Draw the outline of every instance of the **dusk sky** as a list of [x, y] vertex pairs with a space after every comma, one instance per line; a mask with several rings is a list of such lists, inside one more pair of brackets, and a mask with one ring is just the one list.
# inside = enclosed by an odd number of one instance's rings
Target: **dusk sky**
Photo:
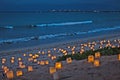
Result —
[[3, 11], [10, 10], [8, 11], [13, 10], [43, 10], [58, 9], [73, 9], [88, 10], [120, 10], [120, 0], [0, 0], [0, 11], [1, 11], [5, 10]]

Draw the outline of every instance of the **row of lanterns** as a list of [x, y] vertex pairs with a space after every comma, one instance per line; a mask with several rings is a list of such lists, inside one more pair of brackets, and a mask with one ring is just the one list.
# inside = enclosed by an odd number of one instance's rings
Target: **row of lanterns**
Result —
[[[32, 54], [33, 53], [28, 54], [28, 58], [29, 56], [28, 61], [30, 62], [34, 61], [32, 62], [42, 65], [49, 64], [49, 61], [47, 60], [42, 60], [40, 61], [36, 58], [40, 58], [40, 55], [38, 55], [40, 54], [45, 55], [45, 53], [44, 51], [40, 52], [39, 53], [39, 54]], [[94, 64], [94, 66], [98, 66], [96, 67], [100, 66], [100, 62], [98, 58], [100, 58], [101, 55], [100, 52], [96, 52], [94, 56], [93, 55], [89, 55], [88, 58], [88, 62], [92, 63], [91, 62]], [[54, 67], [50, 67], [49, 69], [50, 73], [51, 74], [55, 73], [57, 70], [62, 68], [63, 67], [61, 62], [56, 62]], [[85, 50], [84, 46], [85, 47], [88, 47], [93, 50], [94, 50], [95, 45], [98, 43], [95, 42], [91, 42], [93, 43], [81, 44], [81, 55]], [[12, 76], [14, 72], [5, 66], [4, 65], [3, 69], [5, 72], [8, 78], [10, 78], [8, 75], [8, 74]], [[26, 67], [25, 64], [23, 64], [22, 60], [25, 60], [20, 57], [18, 59], [17, 57], [19, 67], [21, 68], [25, 68]], [[54, 60], [58, 57], [57, 56], [53, 55], [51, 55], [51, 51], [49, 49], [47, 56], [49, 58], [52, 60]], [[110, 41], [109, 40], [107, 41], [103, 40], [105, 41], [100, 41], [100, 45], [102, 45], [106, 42], [107, 42], [107, 46], [112, 46]], [[64, 49], [60, 49], [58, 50], [64, 54], [62, 55], [67, 55], [68, 53], [68, 51]], [[75, 54], [75, 48], [77, 47], [73, 46], [73, 47], [68, 46], [68, 50], [69, 49], [71, 48], [72, 54]], [[20, 69], [19, 71], [16, 71], [16, 76], [20, 76], [24, 74], [23, 73]], [[66, 59], [66, 61], [68, 64], [72, 63], [72, 58], [70, 57]], [[15, 57], [11, 57], [10, 62], [13, 64], [15, 61]], [[33, 67], [32, 66], [28, 66], [28, 70], [29, 72], [33, 71]], [[5, 64], [7, 60], [6, 58], [2, 58], [2, 64]], [[120, 60], [120, 53], [118, 56], [118, 60]], [[27, 54], [23, 54], [24, 58], [25, 56], [26, 58]], [[54, 52], [55, 51], [58, 49], [54, 48]], [[117, 42], [117, 40], [114, 41]], [[113, 47], [115, 47], [114, 44]], [[119, 42], [120, 44], [120, 41]]]

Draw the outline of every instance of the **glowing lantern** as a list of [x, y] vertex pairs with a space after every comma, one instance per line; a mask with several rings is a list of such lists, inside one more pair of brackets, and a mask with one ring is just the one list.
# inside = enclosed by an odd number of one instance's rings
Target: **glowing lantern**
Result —
[[13, 71], [8, 71], [6, 74], [7, 78], [9, 79], [13, 79], [14, 75]]
[[51, 57], [51, 54], [49, 52], [48, 57]]
[[42, 52], [43, 56], [45, 53], [43, 50]]
[[38, 51], [38, 54], [42, 53], [40, 52], [42, 51]]
[[70, 47], [71, 46], [68, 46], [68, 50]]
[[35, 54], [35, 57], [38, 58], [40, 56], [37, 54]]
[[70, 49], [73, 51], [74, 51], [74, 48]]
[[63, 50], [59, 48], [59, 51]]
[[38, 66], [40, 63], [40, 61], [37, 61]]
[[32, 57], [32, 54], [29, 54], [30, 57]]
[[3, 65], [2, 67], [4, 71], [6, 69], [9, 67]]
[[11, 57], [12, 60], [16, 59], [14, 58], [16, 57]]
[[67, 63], [72, 63], [72, 61], [71, 57], [70, 57], [66, 59]]
[[7, 73], [9, 70], [10, 69], [6, 66], [2, 66], [2, 67], [4, 71], [4, 73]]
[[72, 51], [72, 54], [75, 54], [75, 51]]
[[100, 58], [101, 55], [100, 52], [96, 52], [95, 54], [95, 58]]
[[28, 66], [28, 72], [29, 72], [33, 71], [33, 67], [32, 66]]
[[49, 70], [50, 74], [52, 74], [56, 72], [56, 68], [54, 67], [50, 67]]
[[3, 64], [7, 61], [6, 60], [4, 57], [2, 60], [2, 64]]
[[23, 54], [24, 58], [26, 55], [27, 54]]
[[93, 55], [89, 55], [88, 58], [88, 62], [93, 62], [94, 60], [94, 56]]
[[37, 62], [37, 59], [34, 59], [34, 62]]
[[23, 74], [24, 73], [20, 70], [19, 70], [17, 71], [16, 72], [16, 76], [22, 76]]
[[27, 66], [23, 65], [19, 65], [19, 67], [23, 69], [24, 68]]
[[37, 58], [35, 57], [37, 56], [32, 56], [33, 59]]
[[100, 46], [98, 47], [101, 49], [104, 47]]
[[100, 66], [100, 61], [98, 60], [94, 60], [94, 66], [96, 67]]
[[113, 45], [112, 48], [113, 48], [117, 47]]
[[28, 58], [28, 61], [33, 61], [33, 58]]
[[56, 49], [57, 48], [54, 48], [54, 52]]
[[50, 49], [49, 51], [48, 49], [48, 53], [51, 53]]
[[46, 65], [50, 63], [49, 62], [47, 59], [45, 62]]
[[21, 61], [22, 59], [23, 58], [18, 58], [18, 61]]
[[10, 62], [13, 63], [14, 63], [14, 60], [12, 58]]
[[44, 61], [40, 61], [40, 65], [45, 65], [45, 62]]
[[120, 54], [118, 54], [118, 60], [120, 60]]
[[75, 46], [73, 46], [73, 49], [75, 49]]
[[56, 62], [55, 65], [56, 70], [57, 69], [61, 69], [62, 67], [62, 63], [60, 62]]
[[51, 56], [51, 59], [54, 60], [56, 59], [56, 56]]

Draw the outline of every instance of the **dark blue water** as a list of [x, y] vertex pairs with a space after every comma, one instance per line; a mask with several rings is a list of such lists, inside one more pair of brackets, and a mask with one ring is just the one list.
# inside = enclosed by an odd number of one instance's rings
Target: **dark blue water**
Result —
[[55, 13], [0, 13], [0, 44], [8, 43], [9, 42], [14, 44], [15, 43], [25, 42], [32, 41], [36, 41], [36, 40], [41, 43], [43, 43], [55, 42], [60, 41], [73, 39], [91, 36], [95, 36], [112, 33], [119, 33], [120, 29], [120, 13], [92, 13], [71, 12], [66, 12], [68, 13], [62, 12], [57, 12]]

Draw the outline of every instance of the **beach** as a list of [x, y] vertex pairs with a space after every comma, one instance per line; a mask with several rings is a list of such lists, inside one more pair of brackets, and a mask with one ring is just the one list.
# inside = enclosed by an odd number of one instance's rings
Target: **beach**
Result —
[[[59, 69], [56, 68], [55, 65], [58, 59], [62, 56], [66, 56], [70, 54], [74, 55], [75, 54], [81, 54], [85, 52], [85, 51], [92, 50], [92, 51], [106, 47], [112, 47], [112, 48], [116, 47], [120, 48], [120, 16], [119, 12], [64, 12], [52, 12], [30, 13], [19, 13], [12, 12], [14, 13], [0, 13], [1, 16], [0, 21], [1, 21], [0, 28], [0, 62], [1, 60], [0, 67], [0, 80], [4, 79], [5, 80], [9, 79], [10, 80], [82, 80], [119, 80], [120, 78], [118, 74], [120, 73], [119, 70], [120, 70], [119, 66], [119, 60], [117, 59], [118, 55], [105, 56], [101, 56], [98, 60], [100, 61], [100, 65], [98, 67], [94, 66], [93, 62], [91, 63], [90, 63], [86, 60], [88, 59], [78, 60], [73, 59], [72, 62], [67, 63], [67, 60], [61, 61], [62, 66], [59, 66]], [[68, 58], [69, 61], [71, 61], [71, 58]]]
[[[87, 43], [91, 42], [90, 43], [94, 42], [98, 43], [103, 40], [109, 40], [113, 46], [120, 46], [120, 43], [117, 43], [111, 42], [115, 40], [119, 41], [120, 37], [120, 35], [118, 34], [113, 34], [111, 35], [104, 35], [93, 37], [84, 38], [70, 41], [60, 42], [52, 44], [35, 46], [36, 47], [29, 47], [16, 49], [5, 51], [0, 52], [1, 57], [0, 55], [1, 63], [5, 58], [5, 63], [0, 64], [0, 69], [2, 70], [6, 65], [8, 69], [13, 71], [14, 72], [14, 76], [13, 80], [50, 80], [54, 80], [53, 78], [53, 74], [50, 74], [49, 69], [49, 68], [54, 66], [57, 58], [64, 55], [62, 52], [63, 49], [63, 51], [66, 50], [68, 55], [72, 53], [71, 49], [74, 47], [76, 48], [74, 49], [75, 53], [76, 53], [80, 52], [81, 46], [81, 44]], [[119, 74], [120, 74], [119, 70], [120, 70], [119, 64], [120, 62], [117, 58], [117, 55], [113, 55], [115, 56], [103, 56], [99, 59], [101, 64], [100, 65], [99, 67], [95, 67], [92, 63], [88, 63], [87, 60], [88, 59], [81, 60], [77, 60], [79, 61], [73, 60], [74, 61], [70, 64], [67, 64], [66, 61], [62, 61], [62, 65], [63, 65], [62, 69], [58, 70], [57, 71], [57, 75], [59, 75], [59, 80], [98, 80], [118, 80], [120, 79]], [[20, 76], [16, 76], [16, 72], [20, 70], [24, 73]], [[34, 71], [27, 71], [28, 66], [32, 66], [33, 70]], [[97, 47], [101, 44], [98, 44], [95, 48], [95, 49], [99, 49], [99, 47]], [[11, 62], [11, 59], [15, 60], [14, 61], [14, 63]], [[68, 48], [69, 47], [71, 48]]]
[[[107, 79], [112, 80], [118, 80], [120, 79], [119, 75], [120, 71], [119, 72], [120, 63], [119, 65], [120, 61], [117, 60], [117, 56], [116, 55], [114, 56], [105, 56], [101, 57], [101, 63], [100, 67], [94, 67], [93, 64], [89, 63], [88, 63], [86, 59], [84, 60], [78, 61], [74, 61], [70, 64], [68, 64], [64, 61], [61, 63], [63, 63], [63, 67], [60, 71], [59, 69], [58, 72], [60, 79], [58, 80], [82, 80], [80, 79], [85, 80], [109, 80]], [[21, 77], [21, 79], [32, 80], [53, 80], [53, 76], [49, 74], [48, 75], [48, 70], [46, 68], [47, 66], [44, 67], [35, 69], [36, 70], [32, 72], [27, 74], [27, 72], [24, 77]], [[45, 72], [42, 71], [44, 70]], [[33, 76], [30, 76], [31, 75]]]
[[120, 80], [120, 6], [118, 5], [120, 1], [116, 0], [76, 0], [69, 0], [71, 1], [63, 0], [51, 0], [53, 1], [47, 0], [18, 0], [20, 1], [14, 0], [0, 0], [0, 58], [0, 80]]

